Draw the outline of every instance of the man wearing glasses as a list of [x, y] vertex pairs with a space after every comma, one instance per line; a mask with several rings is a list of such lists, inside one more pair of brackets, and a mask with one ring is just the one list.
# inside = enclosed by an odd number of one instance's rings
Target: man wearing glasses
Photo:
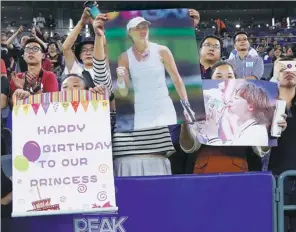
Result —
[[10, 81], [11, 95], [15, 94], [18, 99], [22, 99], [31, 95], [40, 93], [53, 92], [59, 91], [58, 84], [56, 76], [53, 72], [42, 70], [42, 61], [45, 56], [45, 49], [42, 44], [40, 44], [36, 39], [32, 38], [27, 40], [24, 47], [24, 59], [27, 64], [28, 68], [27, 72], [18, 73], [17, 76], [14, 72]]
[[223, 44], [222, 40], [217, 37], [213, 35], [209, 35], [202, 39], [202, 40], [200, 44], [200, 51], [199, 49], [200, 57], [200, 65], [201, 75], [202, 79], [211, 79], [211, 68], [216, 62], [220, 61], [221, 57], [221, 50], [223, 46]]
[[234, 57], [227, 60], [233, 67], [236, 73], [237, 77], [238, 78], [255, 80], [257, 79], [261, 79], [262, 76], [264, 72], [264, 64], [262, 58], [258, 56], [252, 56], [249, 52], [250, 45], [248, 40], [248, 36], [246, 32], [237, 32], [234, 36], [233, 38], [234, 46], [237, 51], [237, 53]]

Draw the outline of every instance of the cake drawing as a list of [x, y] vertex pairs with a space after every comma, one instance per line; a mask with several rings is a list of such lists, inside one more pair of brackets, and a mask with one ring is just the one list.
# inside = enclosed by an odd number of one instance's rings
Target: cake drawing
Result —
[[29, 210], [26, 211], [28, 212], [37, 211], [41, 211], [56, 210], [60, 210], [60, 208], [59, 204], [57, 204], [51, 205], [51, 198], [48, 198], [42, 199], [40, 193], [38, 186], [37, 187], [37, 193], [38, 191], [39, 200], [31, 202], [33, 207], [33, 209]]

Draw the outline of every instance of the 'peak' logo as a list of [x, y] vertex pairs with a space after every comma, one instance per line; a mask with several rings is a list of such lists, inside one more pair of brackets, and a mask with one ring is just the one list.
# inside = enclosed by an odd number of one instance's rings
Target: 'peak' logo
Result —
[[113, 217], [109, 218], [105, 217], [100, 218], [84, 218], [74, 219], [74, 232], [127, 232], [124, 227], [124, 222], [126, 221], [128, 217], [119, 217], [121, 218]]

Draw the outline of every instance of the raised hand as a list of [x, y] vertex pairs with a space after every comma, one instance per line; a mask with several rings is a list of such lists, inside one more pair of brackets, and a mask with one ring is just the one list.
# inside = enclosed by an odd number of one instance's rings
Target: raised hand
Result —
[[86, 7], [84, 10], [80, 20], [83, 25], [88, 25], [86, 24], [92, 23], [92, 19], [90, 13], [89, 14], [90, 8]]
[[17, 89], [14, 93], [15, 96], [17, 100], [21, 100], [26, 98], [30, 96], [31, 95], [30, 92], [26, 91], [22, 89]]
[[37, 78], [38, 78], [35, 74], [28, 72], [26, 75], [28, 83], [29, 83], [30, 87], [34, 87], [37, 83]]
[[103, 85], [100, 85], [96, 86], [94, 88], [90, 88], [89, 91], [93, 93], [97, 93], [101, 95], [103, 95], [105, 91], [106, 87]]
[[20, 26], [18, 30], [17, 31], [18, 34], [22, 33], [24, 29], [23, 26]]
[[198, 11], [194, 9], [189, 9], [188, 12], [189, 16], [193, 18], [194, 22], [194, 27], [195, 27], [199, 24], [200, 20], [200, 15]]
[[106, 14], [99, 14], [93, 21], [93, 27], [94, 31], [97, 36], [101, 36], [104, 35], [104, 21], [107, 21], [107, 17]]

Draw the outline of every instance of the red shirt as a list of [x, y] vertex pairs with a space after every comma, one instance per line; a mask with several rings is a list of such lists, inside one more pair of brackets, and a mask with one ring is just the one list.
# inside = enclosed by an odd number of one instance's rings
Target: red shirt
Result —
[[[56, 75], [52, 72], [44, 70], [43, 71], [43, 75], [41, 79], [41, 82], [43, 86], [43, 90], [42, 91], [43, 93], [52, 92], [58, 92], [59, 90], [58, 83]], [[10, 84], [11, 94], [12, 96], [14, 92], [17, 88], [14, 83], [13, 79], [11, 79]], [[23, 79], [25, 75], [25, 73], [18, 73], [17, 76], [18, 78]]]
[[42, 62], [42, 69], [48, 71], [52, 71], [52, 68], [50, 60], [47, 58], [45, 58]]
[[7, 74], [7, 72], [4, 60], [2, 58], [1, 60], [1, 74]]

